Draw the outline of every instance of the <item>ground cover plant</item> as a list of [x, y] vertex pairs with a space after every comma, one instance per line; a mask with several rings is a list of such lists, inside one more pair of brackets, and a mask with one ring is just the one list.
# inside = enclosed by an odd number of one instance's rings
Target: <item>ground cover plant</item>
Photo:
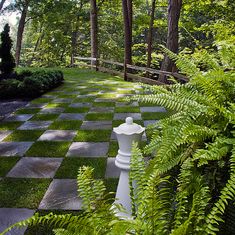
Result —
[[[232, 234], [234, 226], [234, 210], [233, 204], [235, 196], [235, 144], [234, 133], [235, 117], [234, 113], [235, 109], [234, 99], [235, 93], [235, 75], [229, 68], [234, 65], [234, 61], [227, 61], [220, 52], [215, 55], [208, 53], [203, 65], [207, 68], [203, 72], [197, 67], [197, 63], [184, 56], [177, 57], [168, 51], [169, 56], [176, 62], [177, 66], [191, 78], [189, 83], [182, 85], [177, 84], [165, 87], [151, 86], [145, 86], [149, 94], [133, 96], [132, 100], [141, 101], [163, 106], [169, 110], [175, 110], [170, 117], [164, 118], [152, 126], [153, 132], [151, 141], [142, 151], [134, 144], [131, 166], [130, 180], [136, 182], [136, 189], [132, 188], [133, 220], [121, 220], [115, 216], [115, 210], [120, 209], [120, 205], [112, 205], [106, 197], [104, 183], [93, 179], [93, 169], [89, 167], [80, 168], [78, 177], [79, 193], [83, 200], [83, 213], [77, 216], [69, 215], [56, 215], [50, 214], [43, 217], [36, 215], [32, 218], [25, 221], [20, 225], [29, 224], [44, 223], [50, 221], [57, 224], [54, 234], [170, 234], [174, 235], [191, 234]], [[152, 158], [146, 169], [143, 154], [151, 154]], [[226, 54], [233, 53], [230, 49]]]

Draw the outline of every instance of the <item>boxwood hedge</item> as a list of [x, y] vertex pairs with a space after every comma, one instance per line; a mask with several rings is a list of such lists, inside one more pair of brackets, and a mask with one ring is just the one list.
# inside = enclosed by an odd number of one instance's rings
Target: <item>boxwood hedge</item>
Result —
[[57, 70], [40, 70], [32, 71], [28, 70], [24, 70], [22, 71], [16, 75], [14, 79], [7, 79], [0, 81], [0, 99], [19, 98], [33, 98], [39, 96], [44, 93], [58, 86], [63, 83], [64, 77], [63, 79], [63, 74], [61, 71]]

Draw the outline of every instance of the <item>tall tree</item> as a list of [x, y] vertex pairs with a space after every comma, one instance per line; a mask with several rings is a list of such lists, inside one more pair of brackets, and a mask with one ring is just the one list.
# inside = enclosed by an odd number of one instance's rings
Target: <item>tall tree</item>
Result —
[[0, 11], [1, 11], [6, 0], [1, 0], [0, 3]]
[[15, 55], [16, 65], [18, 66], [20, 61], [20, 57], [22, 44], [23, 35], [26, 21], [27, 14], [30, 2], [30, 0], [24, 0], [26, 1], [22, 1], [21, 4], [22, 8], [21, 15], [19, 22], [17, 33], [16, 50]]
[[[178, 26], [182, 4], [182, 0], [168, 0], [168, 25], [167, 42], [166, 47], [170, 50], [175, 53], [178, 53], [178, 43], [179, 33]], [[170, 60], [168, 56], [166, 54], [165, 56], [161, 66], [161, 70], [166, 71], [174, 72], [176, 69], [174, 62]], [[166, 82], [166, 78], [163, 74], [159, 77], [159, 81], [164, 82]]]
[[[97, 58], [98, 56], [98, 16], [97, 1], [95, 0], [90, 0], [90, 4], [91, 6], [90, 11], [90, 15], [91, 33], [91, 57], [93, 58]], [[92, 61], [93, 66], [95, 63], [95, 61]]]
[[[132, 64], [132, 13], [133, 15], [132, 8], [132, 0], [122, 0], [123, 15], [124, 23], [124, 40], [125, 54], [124, 58], [125, 64]], [[125, 79], [127, 79], [126, 76]]]
[[156, 4], [156, 0], [152, 0], [151, 15], [149, 29], [148, 36], [148, 40], [147, 57], [147, 68], [149, 68], [151, 66], [152, 56], [151, 57], [152, 53], [152, 49], [153, 35], [153, 31], [154, 19]]

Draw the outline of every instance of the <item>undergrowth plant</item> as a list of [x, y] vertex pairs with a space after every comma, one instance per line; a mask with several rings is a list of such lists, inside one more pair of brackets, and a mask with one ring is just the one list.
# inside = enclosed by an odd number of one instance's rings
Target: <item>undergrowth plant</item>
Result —
[[[132, 219], [123, 220], [115, 216], [117, 211], [123, 209], [120, 205], [111, 203], [109, 195], [105, 194], [104, 182], [92, 179], [92, 169], [88, 167], [81, 168], [78, 177], [78, 191], [83, 200], [83, 212], [79, 215], [55, 215], [51, 214], [41, 217], [37, 214], [32, 218], [19, 223], [16, 225], [31, 225], [50, 222], [55, 225], [55, 234], [59, 235], [80, 234], [110, 234], [125, 235], [129, 234], [183, 235], [219, 234], [221, 230], [226, 232], [222, 234], [232, 234], [235, 223], [228, 218], [234, 218], [235, 212], [233, 206], [235, 195], [235, 132], [234, 128], [235, 122], [235, 74], [226, 58], [219, 58], [225, 53], [205, 54], [203, 71], [187, 56], [182, 55], [178, 56], [164, 49], [176, 63], [178, 68], [190, 78], [190, 82], [182, 85], [178, 84], [166, 86], [144, 86], [148, 93], [141, 95], [136, 95], [130, 99], [162, 106], [170, 110], [175, 110], [173, 115], [158, 122], [150, 127], [153, 133], [149, 144], [142, 151], [135, 145], [133, 146], [130, 177], [132, 204]], [[151, 159], [146, 167], [144, 155], [152, 155]], [[131, 187], [133, 181], [136, 188]]]

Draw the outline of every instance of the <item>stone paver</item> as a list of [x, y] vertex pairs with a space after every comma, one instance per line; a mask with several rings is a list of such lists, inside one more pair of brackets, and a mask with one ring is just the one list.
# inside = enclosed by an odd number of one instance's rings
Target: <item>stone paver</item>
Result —
[[108, 158], [107, 160], [107, 164], [105, 176], [107, 178], [119, 178], [121, 170], [120, 172], [120, 170], [117, 166], [116, 168], [115, 162], [115, 158]]
[[6, 137], [12, 133], [12, 131], [0, 131], [0, 141], [4, 140]]
[[145, 120], [144, 122], [144, 126], [147, 127], [149, 125], [154, 124], [158, 122], [158, 120]]
[[21, 115], [11, 115], [5, 118], [4, 121], [8, 122], [15, 121], [23, 121], [21, 122], [26, 121], [27, 121], [34, 115], [28, 114], [25, 114]]
[[46, 130], [52, 122], [53, 121], [28, 121], [26, 122], [19, 127], [18, 130]]
[[78, 198], [77, 187], [77, 183], [75, 179], [54, 179], [50, 185], [48, 189], [39, 206], [39, 209], [47, 209], [45, 210], [52, 209], [73, 210], [77, 210], [81, 209], [81, 206], [82, 202], [80, 198]]
[[84, 116], [83, 114], [79, 114], [75, 113], [77, 114], [71, 113], [65, 113], [61, 114], [58, 118], [58, 120], [84, 120]]
[[66, 108], [45, 108], [41, 110], [40, 113], [45, 114], [58, 114], [62, 113], [65, 109]]
[[74, 108], [85, 107], [91, 107], [92, 105], [92, 103], [85, 102], [83, 103], [73, 103], [68, 106]]
[[76, 131], [56, 130], [48, 130], [43, 133], [38, 140], [41, 141], [72, 141], [76, 134]]
[[128, 117], [131, 117], [135, 120], [141, 120], [142, 118], [141, 119], [141, 114], [139, 113], [115, 113], [114, 116], [114, 120], [124, 120]]
[[82, 124], [80, 129], [85, 130], [90, 130], [105, 129], [112, 129], [112, 121], [84, 121], [83, 124]]
[[35, 158], [28, 157], [24, 157], [26, 158], [23, 158], [19, 161], [17, 163], [7, 175], [7, 177], [24, 178], [53, 178], [63, 159], [61, 158], [39, 158], [33, 157]]
[[95, 157], [104, 156], [106, 155], [108, 151], [109, 143], [105, 142], [96, 143], [88, 142], [73, 142], [68, 151], [67, 156], [71, 157]]
[[141, 112], [166, 112], [166, 109], [163, 107], [158, 106], [154, 106], [152, 107], [140, 107]]
[[[31, 217], [34, 213], [35, 211], [33, 210], [21, 208], [22, 209], [10, 208], [0, 208], [0, 233], [10, 226], [18, 222], [26, 219]], [[23, 235], [27, 227], [24, 227], [20, 228], [15, 228], [5, 235]]]
[[23, 156], [28, 149], [30, 148], [33, 143], [34, 142], [0, 142], [0, 156]]

